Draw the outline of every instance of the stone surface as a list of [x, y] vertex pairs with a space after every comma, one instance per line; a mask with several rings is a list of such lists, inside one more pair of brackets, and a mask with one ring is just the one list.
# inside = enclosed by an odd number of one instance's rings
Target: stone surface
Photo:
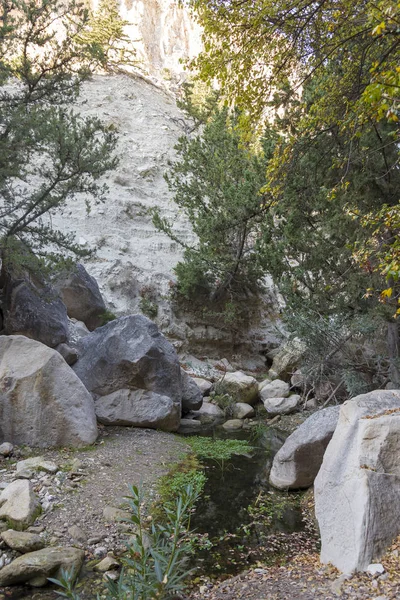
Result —
[[212, 382], [206, 379], [202, 378], [194, 377], [193, 379], [198, 387], [199, 387], [204, 397], [205, 396], [209, 396], [210, 392], [212, 388], [213, 384]]
[[266, 400], [270, 398], [285, 398], [289, 396], [289, 384], [281, 380], [278, 379], [273, 381], [262, 386], [260, 393], [261, 399], [262, 401]]
[[232, 416], [236, 419], [242, 419], [251, 418], [255, 415], [255, 411], [253, 407], [248, 404], [244, 403], [236, 403], [233, 407], [233, 412]]
[[110, 395], [123, 390], [145, 390], [154, 394], [158, 394], [162, 397], [168, 396], [174, 405], [175, 422], [167, 426], [169, 430], [178, 429], [181, 414], [182, 386], [180, 368], [176, 352], [173, 347], [159, 331], [154, 323], [142, 315], [134, 315], [119, 318], [96, 330], [81, 340], [78, 347], [81, 357], [73, 368], [88, 390], [100, 397]]
[[243, 421], [240, 419], [231, 419], [227, 421], [221, 426], [226, 430], [229, 431], [233, 431], [237, 430], [242, 429], [243, 425]]
[[266, 410], [269, 416], [273, 416], [285, 414], [289, 414], [297, 409], [299, 403], [301, 399], [299, 395], [292, 395], [292, 396], [281, 398], [276, 397], [270, 398], [265, 399], [263, 403]]
[[321, 465], [326, 448], [335, 430], [339, 416], [340, 407], [336, 406], [323, 409], [315, 413], [303, 422], [287, 439], [284, 444], [274, 457], [269, 479], [272, 485], [280, 489], [291, 489], [306, 488], [312, 485]]
[[265, 386], [270, 384], [271, 383], [271, 379], [269, 378], [267, 378], [262, 381], [258, 383], [258, 388], [260, 393], [261, 391]]
[[48, 577], [52, 577], [59, 578], [62, 569], [67, 569], [76, 576], [79, 572], [84, 560], [84, 551], [76, 548], [68, 547], [54, 547], [40, 550], [22, 555], [9, 564], [0, 569], [0, 586], [14, 585], [20, 583], [29, 583], [34, 586], [39, 587], [46, 584]]
[[216, 424], [221, 423], [224, 419], [224, 411], [217, 406], [209, 402], [203, 402], [202, 407], [198, 411], [194, 411], [192, 414], [194, 418], [204, 425], [211, 424]]
[[258, 384], [255, 378], [247, 375], [240, 371], [237, 371], [232, 373], [226, 373], [222, 379], [216, 384], [216, 389], [221, 392], [231, 395], [234, 401], [254, 405], [259, 396], [258, 393]]
[[118, 562], [114, 557], [111, 556], [107, 556], [102, 560], [98, 564], [94, 566], [94, 571], [104, 573], [108, 571], [118, 570], [120, 568], [120, 564]]
[[70, 272], [61, 274], [57, 279], [54, 285], [58, 291], [66, 307], [68, 316], [84, 322], [87, 327], [91, 331], [103, 324], [102, 317], [106, 311], [106, 307], [95, 278], [89, 275], [83, 265], [77, 264]]
[[356, 570], [365, 570], [372, 561], [380, 558], [390, 543], [400, 532], [400, 392], [377, 390], [368, 394], [358, 396], [342, 405], [336, 430], [326, 450], [321, 468], [315, 480], [315, 507], [321, 534], [321, 562], [326, 563], [330, 562], [340, 570], [347, 573]]
[[72, 525], [72, 526], [68, 528], [68, 534], [70, 535], [72, 539], [79, 543], [85, 544], [88, 540], [87, 536], [84, 530], [80, 527], [76, 525]]
[[202, 428], [202, 426], [201, 422], [195, 419], [183, 418], [180, 422], [179, 428], [177, 433], [181, 434], [185, 434], [196, 433], [200, 432]]
[[23, 531], [17, 531], [11, 529], [4, 531], [1, 535], [1, 537], [8, 547], [18, 552], [23, 553], [31, 552], [42, 549], [45, 545], [45, 542], [43, 538], [36, 534]]
[[296, 371], [299, 362], [305, 351], [305, 347], [301, 340], [295, 338], [282, 345], [274, 355], [272, 365], [270, 370], [272, 377], [281, 379], [290, 378], [292, 374]]
[[98, 421], [106, 425], [111, 425], [145, 427], [159, 429], [166, 431], [176, 431], [179, 425], [180, 419], [180, 415], [179, 404], [175, 402], [168, 396], [144, 390], [135, 390], [123, 389], [105, 396], [99, 397], [95, 402], [95, 410]]
[[0, 336], [0, 440], [6, 440], [16, 444], [26, 444], [39, 447], [58, 446], [80, 446], [93, 443], [97, 436], [97, 427], [93, 399], [82, 383], [57, 352], [40, 343], [21, 336]]
[[79, 357], [79, 356], [76, 350], [67, 344], [64, 343], [57, 346], [56, 349], [64, 359], [66, 363], [70, 366], [71, 366], [76, 363]]
[[[43, 279], [38, 268], [36, 273], [29, 271], [12, 260], [3, 260], [1, 272], [1, 279], [3, 286], [3, 300], [2, 304], [4, 321], [3, 325], [5, 335], [23, 335], [41, 342], [46, 345], [53, 348], [61, 343], [66, 342], [68, 338], [68, 322], [66, 308], [55, 289]], [[30, 251], [20, 245], [16, 251], [26, 256], [27, 260], [35, 262], [35, 259]]]
[[33, 490], [32, 484], [26, 480], [16, 480], [7, 486], [0, 495], [0, 520], [6, 521], [10, 527], [16, 530], [24, 530], [35, 521], [36, 517], [40, 514], [41, 510], [40, 504]]
[[182, 413], [184, 414], [190, 411], [200, 409], [203, 401], [203, 394], [201, 390], [193, 378], [188, 375], [182, 368], [181, 370], [182, 392]]
[[8, 442], [5, 442], [0, 445], [0, 455], [6, 457], [10, 456], [13, 452], [14, 448], [12, 444]]
[[42, 456], [36, 456], [38, 457], [33, 457], [20, 461], [18, 461], [16, 466], [17, 474], [20, 471], [30, 470], [35, 471], [42, 471], [53, 474], [57, 472], [59, 468], [57, 464], [52, 461], [48, 461]]
[[131, 513], [116, 507], [110, 506], [106, 506], [103, 511], [103, 516], [106, 522], [117, 522], [126, 520], [130, 520]]

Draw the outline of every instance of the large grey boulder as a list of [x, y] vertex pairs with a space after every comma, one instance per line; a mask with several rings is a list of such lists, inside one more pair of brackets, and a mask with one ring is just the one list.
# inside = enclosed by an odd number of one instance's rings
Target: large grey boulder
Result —
[[38, 342], [22, 336], [0, 336], [0, 442], [6, 440], [14, 444], [26, 444], [39, 447], [58, 446], [80, 446], [93, 443], [97, 436], [97, 427], [93, 399], [80, 380], [57, 352]]
[[77, 576], [84, 560], [84, 550], [72, 547], [53, 547], [43, 549], [25, 554], [19, 557], [9, 564], [0, 569], [0, 586], [6, 586], [24, 583], [28, 583], [36, 587], [44, 586], [48, 583], [47, 578], [50, 577], [59, 578], [63, 569], [68, 570], [71, 574], [73, 579]]
[[185, 414], [193, 410], [199, 410], [203, 402], [203, 394], [201, 390], [193, 378], [188, 375], [182, 368], [181, 370], [182, 392], [182, 413]]
[[7, 486], [0, 495], [0, 521], [6, 521], [9, 526], [16, 530], [24, 530], [32, 524], [41, 511], [41, 506], [33, 490], [32, 485], [28, 480], [16, 480]]
[[131, 426], [153, 428], [158, 428], [167, 431], [175, 431], [180, 421], [180, 415], [179, 404], [174, 402], [169, 396], [167, 396], [143, 390], [132, 390], [124, 389], [105, 396], [99, 397], [95, 402], [95, 408], [98, 421], [106, 425]]
[[320, 410], [307, 419], [289, 436], [282, 447], [277, 453], [274, 458], [269, 478], [270, 484], [279, 489], [292, 489], [307, 488], [311, 486], [321, 466], [326, 447], [331, 439], [337, 424], [339, 416], [340, 406], [335, 406]]
[[106, 307], [97, 283], [95, 279], [89, 275], [85, 268], [81, 264], [77, 264], [72, 270], [59, 276], [54, 284], [60, 295], [66, 307], [67, 311], [69, 317], [84, 322], [90, 331], [102, 325], [102, 317], [106, 311]]
[[258, 384], [255, 378], [240, 371], [237, 371], [232, 373], [226, 373], [222, 379], [217, 383], [216, 388], [220, 394], [220, 392], [229, 394], [235, 402], [239, 402], [252, 405], [255, 404], [259, 397], [258, 390]]
[[20, 334], [41, 342], [46, 345], [53, 348], [62, 343], [66, 342], [68, 338], [68, 321], [66, 308], [56, 290], [40, 275], [39, 266], [34, 256], [21, 247], [20, 252], [26, 254], [27, 260], [33, 261], [32, 271], [20, 266], [16, 257], [3, 261], [0, 281], [0, 285], [3, 289], [3, 333], [10, 335]]
[[400, 391], [376, 391], [359, 396], [342, 404], [336, 430], [326, 450], [321, 468], [315, 482], [315, 506], [322, 540], [321, 559], [323, 563], [331, 563], [340, 570], [346, 573], [356, 570], [365, 570], [372, 561], [380, 558], [392, 541], [400, 532]]
[[[159, 331], [154, 323], [142, 315], [133, 315], [119, 318], [96, 330], [79, 341], [78, 346], [79, 360], [72, 368], [89, 391], [96, 395], [97, 404], [100, 398], [126, 390], [133, 391], [142, 390], [153, 393], [145, 397], [154, 400], [156, 395], [169, 398], [174, 406], [173, 413], [177, 416], [174, 426], [169, 421], [168, 430], [178, 429], [180, 419], [183, 390], [180, 365], [174, 348]], [[162, 428], [162, 424], [154, 420], [153, 428]], [[120, 397], [126, 401], [128, 392], [124, 392]], [[116, 397], [114, 395], [111, 401], [115, 402]], [[162, 420], [167, 415], [163, 412]]]

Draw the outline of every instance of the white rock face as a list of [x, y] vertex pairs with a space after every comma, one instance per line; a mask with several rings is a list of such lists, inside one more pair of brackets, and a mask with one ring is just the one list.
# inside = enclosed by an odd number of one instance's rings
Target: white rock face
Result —
[[[125, 33], [130, 37], [133, 46], [136, 50], [138, 58], [147, 72], [168, 83], [171, 79], [176, 81], [183, 77], [184, 65], [179, 61], [183, 59], [192, 58], [198, 54], [202, 47], [201, 38], [201, 29], [185, 6], [171, 0], [120, 0], [120, 15], [130, 23], [125, 29]], [[96, 9], [100, 0], [91, 0], [92, 7]]]
[[322, 540], [321, 559], [323, 563], [331, 563], [345, 573], [357, 570], [365, 570], [372, 561], [380, 558], [390, 543], [400, 532], [400, 391], [376, 391], [362, 395], [344, 403], [341, 408], [338, 425], [325, 453], [322, 466], [315, 481], [315, 506]]
[[0, 336], [0, 439], [7, 440], [15, 444], [26, 444], [39, 447], [56, 446], [80, 446], [95, 442], [97, 436], [97, 426], [93, 398], [58, 352], [38, 342], [22, 336]]

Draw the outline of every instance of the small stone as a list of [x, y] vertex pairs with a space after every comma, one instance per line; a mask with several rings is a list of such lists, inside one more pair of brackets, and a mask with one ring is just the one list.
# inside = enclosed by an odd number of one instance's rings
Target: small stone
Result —
[[103, 547], [105, 546], [100, 546], [96, 548], [95, 548], [93, 553], [96, 558], [101, 558], [107, 555], [107, 548]]
[[239, 419], [233, 419], [226, 421], [222, 426], [225, 430], [230, 431], [238, 430], [242, 428], [243, 426], [243, 421]]
[[374, 576], [383, 574], [385, 571], [385, 569], [382, 564], [378, 563], [372, 563], [367, 567], [366, 571], [372, 575]]
[[244, 403], [236, 403], [233, 407], [233, 417], [236, 419], [245, 419], [253, 417], [255, 415], [255, 411], [253, 407], [251, 405]]
[[23, 530], [33, 523], [41, 511], [40, 504], [33, 490], [31, 483], [26, 480], [16, 480], [9, 485], [0, 495], [0, 520], [6, 521], [13, 528], [17, 530]]
[[13, 454], [13, 452], [14, 448], [12, 444], [8, 442], [5, 442], [0, 445], [0, 455], [4, 457], [7, 457]]
[[28, 532], [38, 534], [42, 533], [45, 531], [45, 527], [43, 526], [30, 526], [27, 530]]
[[87, 542], [87, 536], [83, 529], [76, 525], [72, 525], [68, 530], [69, 535], [77, 542], [84, 544]]
[[17, 473], [31, 470], [36, 471], [43, 471], [54, 474], [58, 471], [58, 465], [51, 461], [47, 461], [43, 456], [37, 456], [39, 457], [34, 457], [18, 462], [16, 467], [17, 469]]
[[108, 522], [117, 522], [126, 519], [130, 519], [130, 513], [121, 509], [111, 506], [106, 506], [103, 511], [103, 515], [104, 519]]
[[120, 564], [116, 561], [114, 557], [110, 556], [106, 556], [103, 560], [94, 567], [94, 571], [101, 572], [103, 573], [109, 571], [114, 571], [119, 569], [120, 568]]
[[38, 535], [33, 533], [16, 531], [9, 529], [1, 534], [1, 537], [7, 545], [13, 550], [23, 553], [32, 552], [44, 548], [45, 544], [43, 539]]
[[106, 581], [110, 579], [113, 581], [115, 581], [119, 578], [119, 574], [118, 572], [114, 570], [115, 571], [108, 571], [104, 573], [103, 577]]
[[93, 545], [99, 543], [103, 538], [104, 537], [100, 535], [88, 539], [88, 545]]

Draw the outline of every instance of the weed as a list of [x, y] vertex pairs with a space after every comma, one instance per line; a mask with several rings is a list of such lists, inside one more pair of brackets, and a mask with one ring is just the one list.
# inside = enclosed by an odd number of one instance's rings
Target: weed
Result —
[[103, 326], [110, 322], [111, 321], [115, 320], [117, 317], [114, 313], [108, 310], [105, 311], [105, 312], [100, 315], [101, 325]]
[[228, 439], [224, 440], [220, 439], [214, 439], [206, 437], [192, 436], [185, 440], [190, 446], [195, 455], [200, 459], [229, 460], [234, 455], [243, 454], [247, 454], [252, 451], [252, 447], [246, 440]]

